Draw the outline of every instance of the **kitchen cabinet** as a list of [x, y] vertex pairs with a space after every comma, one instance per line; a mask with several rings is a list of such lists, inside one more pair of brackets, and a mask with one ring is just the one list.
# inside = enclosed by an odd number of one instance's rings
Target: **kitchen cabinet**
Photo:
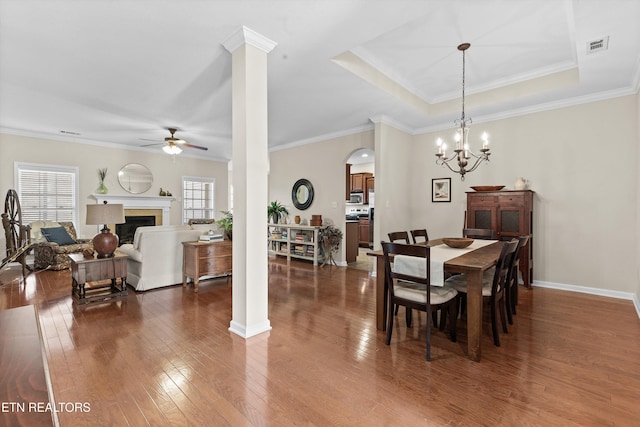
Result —
[[492, 192], [467, 192], [467, 228], [482, 228], [495, 230], [499, 240], [508, 240], [523, 235], [530, 235], [531, 237], [527, 245], [522, 250], [519, 263], [524, 285], [529, 288], [533, 279], [533, 252], [532, 248], [534, 239], [533, 232], [533, 191], [529, 190], [519, 191], [509, 191], [505, 190]]
[[369, 205], [369, 190], [373, 190], [375, 185], [375, 178], [372, 176], [365, 178], [364, 202], [364, 203]]
[[369, 229], [370, 223], [368, 218], [359, 218], [359, 245], [365, 247], [370, 247], [369, 236]]
[[365, 186], [366, 178], [374, 176], [368, 172], [359, 173], [351, 174], [350, 183], [351, 181], [351, 192], [365, 192]]
[[348, 263], [355, 262], [357, 258], [358, 253], [359, 241], [359, 221], [347, 221], [345, 225], [346, 233], [345, 231], [346, 251], [346, 262]]

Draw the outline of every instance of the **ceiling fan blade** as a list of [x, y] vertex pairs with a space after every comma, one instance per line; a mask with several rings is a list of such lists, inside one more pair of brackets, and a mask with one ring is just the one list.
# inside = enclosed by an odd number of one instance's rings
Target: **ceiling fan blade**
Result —
[[159, 143], [158, 143], [142, 145], [139, 147], [148, 147], [164, 145], [166, 144], [161, 142]]
[[181, 144], [186, 147], [194, 148], [207, 151], [209, 149], [206, 147], [195, 145], [188, 143], [185, 142]]

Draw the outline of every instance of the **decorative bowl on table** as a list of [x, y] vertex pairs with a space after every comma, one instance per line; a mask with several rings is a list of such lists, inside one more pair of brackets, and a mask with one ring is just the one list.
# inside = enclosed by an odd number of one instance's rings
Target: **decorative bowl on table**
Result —
[[454, 248], [465, 248], [469, 246], [474, 240], [475, 239], [467, 238], [443, 238], [442, 241], [448, 246]]
[[506, 186], [502, 185], [497, 185], [499, 186], [473, 186], [469, 187], [471, 188], [475, 191], [479, 192], [494, 191], [498, 191], [504, 188]]

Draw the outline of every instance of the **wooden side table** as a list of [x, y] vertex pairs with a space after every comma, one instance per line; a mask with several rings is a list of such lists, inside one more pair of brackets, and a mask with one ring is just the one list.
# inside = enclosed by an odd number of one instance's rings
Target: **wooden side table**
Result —
[[[87, 258], [82, 254], [70, 254], [73, 290], [72, 288], [72, 294], [80, 304], [84, 304], [103, 301], [128, 295], [126, 286], [127, 266], [127, 260], [128, 256], [117, 251], [114, 256], [109, 258], [98, 258], [94, 255], [93, 257]], [[110, 280], [109, 284], [99, 284], [86, 288], [85, 286], [87, 282], [97, 282]], [[120, 286], [118, 286], [117, 279], [120, 279]]]
[[187, 280], [189, 277], [193, 279], [194, 287], [194, 292], [198, 292], [198, 288], [199, 278], [203, 276], [223, 276], [232, 274], [232, 242], [228, 240], [212, 242], [201, 241], [183, 242], [183, 286], [187, 287]]

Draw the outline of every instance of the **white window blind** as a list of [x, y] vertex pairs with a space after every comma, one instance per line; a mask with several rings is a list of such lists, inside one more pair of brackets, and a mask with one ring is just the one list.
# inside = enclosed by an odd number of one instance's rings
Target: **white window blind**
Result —
[[77, 182], [78, 170], [74, 167], [62, 167], [47, 165], [15, 163], [15, 174], [16, 188], [20, 201], [23, 223], [27, 224], [36, 220], [61, 221], [70, 221], [75, 223], [77, 218]]
[[183, 177], [183, 224], [188, 223], [189, 219], [193, 219], [214, 218], [214, 186], [215, 180], [210, 178], [192, 177]]

